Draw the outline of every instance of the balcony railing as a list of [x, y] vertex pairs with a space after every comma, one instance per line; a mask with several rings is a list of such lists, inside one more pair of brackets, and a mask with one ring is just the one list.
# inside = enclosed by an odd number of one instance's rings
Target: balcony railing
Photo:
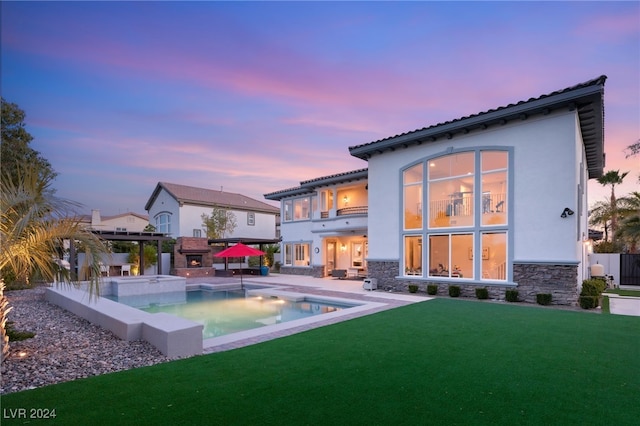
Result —
[[368, 213], [368, 206], [358, 206], [354, 207], [348, 207], [336, 210], [336, 214], [338, 216], [355, 215], [367, 215]]

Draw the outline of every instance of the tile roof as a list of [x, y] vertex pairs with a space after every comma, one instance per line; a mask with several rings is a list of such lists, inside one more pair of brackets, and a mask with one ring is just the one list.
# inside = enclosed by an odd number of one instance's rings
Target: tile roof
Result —
[[214, 190], [183, 185], [165, 182], [158, 182], [157, 187], [144, 208], [148, 211], [162, 188], [180, 203], [201, 205], [208, 206], [215, 206], [232, 208], [240, 210], [257, 211], [276, 214], [279, 213], [279, 208], [237, 193], [226, 192], [219, 190]]
[[577, 110], [585, 148], [590, 179], [602, 176], [604, 165], [604, 110], [603, 99], [606, 76], [602, 76], [574, 86], [505, 106], [415, 130], [367, 143], [348, 147], [351, 155], [366, 160], [372, 156], [397, 149], [419, 144], [432, 142], [444, 138], [451, 139], [457, 134], [466, 134], [474, 130], [482, 130], [494, 125], [503, 125], [510, 121], [526, 119], [532, 115], [545, 114], [561, 109]]
[[344, 172], [303, 181], [300, 182], [300, 186], [282, 190], [266, 194], [264, 194], [265, 198], [272, 200], [280, 200], [285, 197], [290, 196], [308, 194], [312, 193], [317, 187], [354, 181], [368, 178], [368, 169], [364, 168], [347, 172]]

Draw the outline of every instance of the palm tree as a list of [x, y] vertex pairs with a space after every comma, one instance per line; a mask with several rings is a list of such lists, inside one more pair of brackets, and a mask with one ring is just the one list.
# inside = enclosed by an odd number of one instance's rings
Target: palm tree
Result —
[[628, 245], [630, 253], [636, 252], [638, 245], [640, 242], [640, 192], [634, 191], [629, 196], [620, 198], [620, 202], [619, 211], [621, 218], [620, 228], [618, 230], [618, 236]]
[[616, 240], [617, 220], [618, 218], [616, 201], [615, 192], [614, 190], [615, 186], [621, 184], [629, 172], [625, 172], [620, 174], [619, 170], [613, 170], [609, 171], [599, 178], [597, 179], [600, 184], [604, 186], [611, 185], [610, 207], [611, 205], [611, 223], [612, 241], [615, 245]]
[[10, 309], [2, 293], [5, 287], [3, 278], [8, 270], [29, 284], [34, 276], [49, 282], [60, 282], [72, 285], [72, 276], [68, 270], [59, 266], [58, 259], [65, 241], [78, 241], [86, 252], [84, 268], [90, 271], [89, 294], [93, 296], [98, 294], [100, 278], [100, 259], [107, 254], [107, 248], [97, 236], [83, 227], [78, 218], [70, 215], [79, 204], [55, 196], [51, 187], [53, 176], [40, 176], [36, 167], [28, 166], [21, 168], [15, 181], [5, 174], [0, 182], [0, 327], [2, 348], [0, 362], [5, 359], [9, 346], [5, 327], [6, 315]]
[[609, 201], [599, 201], [593, 205], [589, 212], [589, 216], [588, 220], [590, 226], [602, 226], [604, 233], [604, 241], [608, 241], [609, 225], [611, 218], [611, 207]]

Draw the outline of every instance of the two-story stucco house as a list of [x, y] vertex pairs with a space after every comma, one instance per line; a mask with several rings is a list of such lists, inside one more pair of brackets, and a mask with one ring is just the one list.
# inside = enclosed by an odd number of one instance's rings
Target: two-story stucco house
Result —
[[[377, 280], [378, 287], [404, 289], [410, 284], [437, 284], [444, 295], [447, 285], [458, 285], [470, 296], [476, 287], [487, 287], [492, 297], [503, 297], [506, 289], [517, 289], [522, 300], [535, 301], [536, 293], [551, 293], [555, 303], [575, 304], [580, 284], [588, 274], [587, 181], [602, 176], [604, 165], [604, 111], [603, 102], [605, 75], [585, 83], [517, 103], [349, 148], [350, 154], [368, 162], [368, 169], [304, 182], [297, 188], [266, 194], [266, 199], [279, 200], [282, 206], [282, 243], [291, 260], [284, 264], [298, 272], [321, 277], [330, 270], [347, 267], [366, 270], [366, 275]], [[353, 207], [360, 208], [354, 216], [337, 214], [344, 206], [340, 187], [352, 185], [364, 194]]]
[[226, 238], [239, 237], [250, 239], [276, 239], [276, 225], [280, 210], [276, 207], [240, 194], [163, 182], [159, 182], [155, 188], [145, 207], [148, 212], [150, 223], [156, 227], [156, 231], [167, 234], [173, 238], [184, 237], [197, 237], [206, 238], [206, 231], [203, 227], [202, 214], [211, 215], [214, 208], [227, 209], [235, 215], [236, 227], [230, 235], [225, 235]]
[[301, 182], [300, 186], [264, 195], [267, 199], [281, 201], [282, 264], [281, 272], [290, 274], [309, 275], [319, 277], [330, 275], [333, 270], [344, 270], [353, 275], [366, 275], [366, 263], [368, 242], [367, 237], [368, 222], [367, 213], [368, 207], [367, 168]]
[[91, 216], [85, 216], [81, 218], [82, 223], [94, 230], [99, 231], [130, 232], [143, 232], [149, 224], [149, 219], [147, 215], [130, 212], [108, 216], [102, 216], [99, 210], [95, 209], [92, 212]]

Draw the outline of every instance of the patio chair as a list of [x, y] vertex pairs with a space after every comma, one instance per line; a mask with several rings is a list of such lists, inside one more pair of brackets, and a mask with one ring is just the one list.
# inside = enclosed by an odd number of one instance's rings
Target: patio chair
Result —
[[129, 264], [123, 264], [121, 268], [121, 276], [124, 276], [126, 271], [126, 275], [129, 276], [131, 275], [131, 265]]
[[100, 268], [100, 272], [102, 276], [109, 276], [109, 265], [106, 265], [101, 262], [100, 262], [99, 266]]

